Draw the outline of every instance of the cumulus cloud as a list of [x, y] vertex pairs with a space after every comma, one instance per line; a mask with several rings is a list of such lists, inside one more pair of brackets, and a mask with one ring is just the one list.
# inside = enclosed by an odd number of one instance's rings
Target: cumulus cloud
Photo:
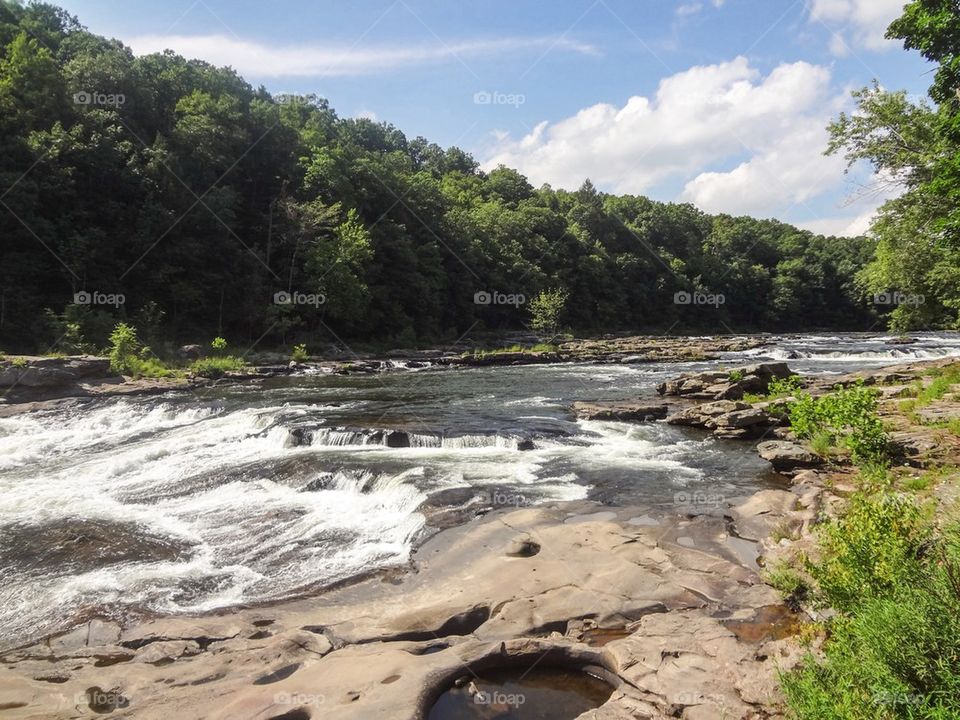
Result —
[[809, 5], [811, 22], [820, 22], [831, 31], [831, 51], [838, 56], [847, 55], [852, 48], [865, 48], [871, 50], [883, 50], [895, 47], [896, 43], [885, 39], [884, 34], [889, 24], [902, 13], [905, 0], [813, 0]]
[[300, 77], [343, 76], [381, 73], [412, 66], [448, 61], [452, 59], [497, 56], [504, 53], [530, 51], [564, 51], [582, 54], [598, 54], [593, 46], [560, 37], [523, 37], [470, 40], [447, 44], [440, 43], [399, 46], [377, 46], [339, 47], [312, 45], [285, 46], [265, 44], [223, 35], [169, 35], [143, 35], [131, 38], [127, 42], [135, 54], [141, 55], [170, 49], [188, 58], [197, 58], [218, 66], [229, 65], [243, 75], [258, 77]]
[[846, 100], [831, 90], [829, 69], [804, 62], [781, 64], [765, 76], [740, 57], [725, 63], [694, 67], [663, 79], [653, 97], [632, 96], [622, 107], [605, 104], [594, 105], [556, 123], [543, 122], [517, 141], [502, 135], [484, 165], [487, 169], [501, 163], [520, 169], [535, 183], [547, 182], [557, 187], [576, 188], [587, 176], [603, 188], [620, 193], [644, 193], [666, 181], [685, 183], [679, 197], [712, 212], [744, 213], [764, 216], [781, 215], [842, 183], [844, 160], [821, 155], [827, 140], [825, 126]]

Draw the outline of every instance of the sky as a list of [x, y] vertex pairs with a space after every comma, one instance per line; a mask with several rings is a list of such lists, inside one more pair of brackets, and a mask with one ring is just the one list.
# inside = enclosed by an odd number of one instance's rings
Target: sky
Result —
[[587, 177], [603, 191], [644, 195], [663, 201], [691, 202], [706, 211], [773, 217], [825, 234], [857, 234], [865, 231], [875, 210], [889, 195], [880, 191], [865, 166], [846, 173], [843, 157], [824, 157], [827, 122], [852, 106], [850, 91], [875, 81], [921, 98], [932, 80], [931, 65], [882, 36], [888, 23], [900, 14], [904, 0], [345, 0], [59, 0], [92, 32], [120, 39], [138, 55], [170, 48], [185, 56], [233, 67], [252, 84], [276, 93], [313, 93], [327, 98], [341, 116], [365, 117], [394, 124], [410, 138], [420, 135], [443, 146], [456, 145], [472, 153], [485, 170], [503, 164], [519, 169], [534, 184], [575, 190]]

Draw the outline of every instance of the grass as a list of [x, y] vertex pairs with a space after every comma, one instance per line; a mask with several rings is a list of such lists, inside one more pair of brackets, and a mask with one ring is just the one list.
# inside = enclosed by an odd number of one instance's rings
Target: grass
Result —
[[222, 377], [229, 372], [236, 372], [241, 371], [247, 366], [243, 359], [233, 356], [224, 356], [222, 357], [212, 357], [200, 359], [195, 361], [189, 366], [189, 370], [196, 375], [206, 378], [215, 379]]
[[821, 430], [812, 435], [810, 439], [810, 446], [814, 453], [823, 458], [827, 458], [834, 454], [836, 447], [833, 438], [829, 432]]
[[177, 377], [183, 373], [169, 367], [156, 357], [147, 357], [145, 358], [135, 358], [130, 360], [130, 367], [132, 371], [132, 376], [137, 379], [144, 378], [168, 378]]
[[773, 567], [763, 571], [763, 579], [767, 584], [781, 592], [785, 599], [804, 597], [808, 591], [807, 581], [797, 570], [784, 561], [780, 561]]
[[525, 353], [556, 353], [559, 349], [558, 345], [546, 343], [540, 343], [527, 347], [517, 344], [511, 346], [488, 350], [475, 349], [471, 352], [464, 353], [464, 356], [472, 356], [476, 358], [482, 358], [504, 354]]

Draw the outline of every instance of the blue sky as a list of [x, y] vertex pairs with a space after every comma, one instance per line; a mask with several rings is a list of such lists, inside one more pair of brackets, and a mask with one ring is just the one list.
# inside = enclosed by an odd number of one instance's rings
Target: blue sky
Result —
[[185, 55], [235, 67], [247, 80], [275, 92], [315, 93], [326, 97], [342, 116], [364, 115], [392, 123], [411, 137], [422, 135], [442, 145], [459, 144], [489, 168], [500, 162], [519, 168], [534, 183], [574, 188], [587, 176], [604, 190], [648, 195], [657, 199], [693, 202], [708, 211], [776, 217], [822, 232], [859, 233], [885, 195], [875, 191], [865, 170], [844, 176], [842, 159], [822, 157], [826, 121], [850, 105], [849, 90], [878, 79], [883, 86], [922, 95], [931, 78], [929, 65], [881, 36], [885, 27], [900, 11], [902, 0], [513, 0], [372, 0], [331, 2], [227, 0], [61, 0], [91, 31], [121, 39], [139, 54], [169, 47]]

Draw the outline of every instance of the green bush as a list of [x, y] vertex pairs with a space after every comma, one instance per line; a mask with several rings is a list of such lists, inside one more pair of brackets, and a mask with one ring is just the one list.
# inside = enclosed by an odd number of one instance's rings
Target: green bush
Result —
[[805, 597], [808, 592], [807, 583], [799, 572], [783, 560], [763, 571], [764, 582], [780, 591], [784, 598], [798, 598]]
[[818, 586], [820, 603], [843, 612], [853, 612], [865, 598], [884, 596], [900, 585], [916, 582], [919, 571], [918, 559], [922, 549], [929, 540], [931, 531], [920, 508], [911, 496], [884, 492], [872, 485], [854, 494], [841, 516], [821, 527], [819, 541], [822, 558], [819, 562], [810, 562], [808, 569]]
[[243, 370], [246, 366], [242, 358], [231, 356], [215, 357], [205, 358], [197, 360], [190, 366], [190, 370], [195, 374], [201, 377], [212, 379], [223, 377], [227, 372], [235, 372]]
[[800, 390], [801, 386], [800, 376], [792, 375], [785, 378], [772, 378], [769, 383], [767, 388], [766, 399], [771, 400], [792, 396]]
[[299, 363], [306, 362], [310, 357], [305, 344], [298, 344], [293, 347], [292, 356], [292, 361]]
[[809, 654], [798, 669], [781, 676], [782, 685], [794, 717], [800, 720], [889, 720], [895, 718], [923, 720], [946, 720], [960, 717], [960, 566], [955, 555], [936, 562], [913, 561], [914, 582], [895, 585], [884, 595], [864, 598], [853, 613], [834, 621], [822, 661]]
[[818, 443], [822, 446], [829, 441], [829, 445], [842, 445], [848, 448], [855, 463], [883, 463], [887, 457], [889, 439], [877, 412], [877, 402], [879, 394], [875, 389], [865, 387], [861, 381], [851, 387], [839, 389], [828, 395], [816, 398], [805, 392], [796, 392], [796, 399], [789, 405], [789, 416], [792, 429], [800, 437], [808, 439], [818, 437]]
[[110, 336], [110, 347], [108, 352], [112, 371], [117, 373], [135, 378], [159, 378], [174, 377], [177, 373], [167, 367], [164, 363], [154, 356], [150, 348], [142, 346], [138, 338], [137, 331], [133, 326], [123, 323], [118, 323]]
[[226, 350], [228, 346], [226, 339], [218, 336], [211, 341], [211, 347], [214, 352], [218, 354], [222, 354]]
[[110, 360], [111, 369], [115, 372], [122, 375], [134, 375], [136, 363], [141, 346], [137, 336], [136, 329], [125, 323], [120, 323], [115, 326], [109, 338], [110, 347], [108, 352]]
[[890, 720], [894, 719], [941, 720], [960, 718], [960, 556], [957, 525], [950, 525], [939, 533], [913, 499], [888, 491], [889, 473], [876, 470], [838, 518], [825, 527], [820, 538], [822, 561], [807, 566], [817, 585], [817, 600], [840, 611], [832, 623], [822, 659], [809, 654], [797, 669], [780, 676], [793, 718], [800, 720]]

